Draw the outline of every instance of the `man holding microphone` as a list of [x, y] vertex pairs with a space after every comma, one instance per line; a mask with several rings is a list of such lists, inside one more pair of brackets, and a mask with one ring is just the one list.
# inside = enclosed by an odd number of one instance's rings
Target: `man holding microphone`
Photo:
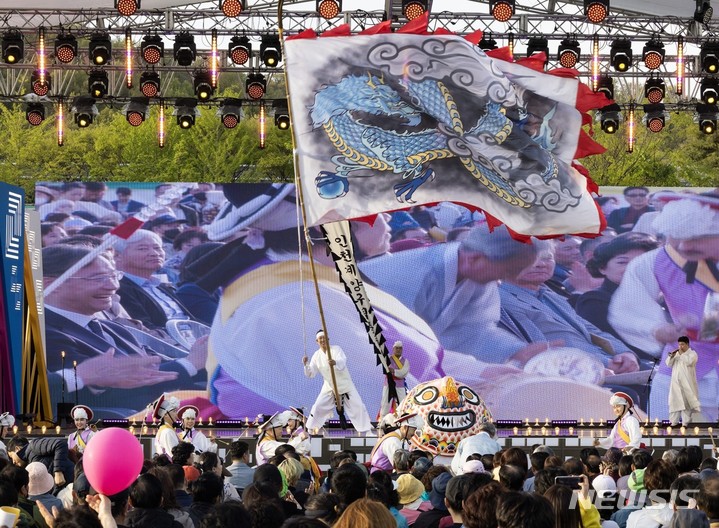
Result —
[[689, 338], [681, 335], [678, 339], [678, 348], [668, 355], [666, 363], [672, 370], [669, 394], [669, 406], [671, 426], [678, 426], [681, 419], [681, 425], [686, 426], [690, 423], [693, 412], [701, 413], [696, 375], [697, 353], [689, 345]]

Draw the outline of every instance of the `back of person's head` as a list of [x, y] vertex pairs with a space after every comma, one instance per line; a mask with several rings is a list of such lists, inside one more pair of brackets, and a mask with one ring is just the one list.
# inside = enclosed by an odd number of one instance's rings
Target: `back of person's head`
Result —
[[200, 475], [201, 476], [192, 483], [191, 492], [193, 498], [193, 502], [197, 502], [209, 504], [216, 504], [222, 496], [224, 487], [221, 477], [214, 473], [210, 472], [207, 472]]
[[304, 472], [304, 468], [301, 462], [293, 458], [286, 458], [278, 464], [278, 468], [284, 476], [288, 486], [294, 487]]
[[73, 506], [73, 507], [61, 510], [55, 520], [54, 528], [103, 528], [103, 527], [96, 513], [86, 506]]
[[111, 504], [111, 513], [114, 518], [116, 518], [126, 513], [129, 505], [130, 487], [115, 494], [108, 496], [110, 500]]
[[674, 463], [679, 473], [685, 473], [693, 470], [692, 463], [690, 455], [686, 447], [683, 447], [678, 450]]
[[281, 473], [277, 467], [271, 464], [263, 464], [256, 467], [253, 477], [253, 482], [264, 482], [272, 487], [276, 496], [279, 496], [283, 486]]
[[528, 471], [529, 467], [527, 456], [525, 452], [521, 449], [516, 447], [512, 447], [502, 452], [500, 460], [500, 465], [513, 465], [518, 466], [523, 469], [526, 473]]
[[406, 472], [410, 471], [411, 467], [410, 462], [410, 452], [406, 450], [402, 449], [397, 449], [393, 454], [392, 460], [395, 471], [399, 472], [401, 471]]
[[644, 486], [648, 492], [654, 492], [654, 495], [668, 501], [670, 498], [669, 489], [678, 476], [678, 470], [671, 464], [662, 460], [653, 460], [647, 467], [644, 474]]
[[191, 459], [193, 455], [195, 450], [194, 445], [188, 442], [180, 442], [175, 446], [171, 449], [172, 456], [172, 462], [181, 466], [191, 465]]
[[704, 459], [701, 464], [699, 468], [699, 472], [700, 471], [707, 469], [716, 469], [717, 467], [717, 459], [712, 457], [707, 457], [709, 458]]
[[285, 516], [278, 498], [278, 500], [259, 502], [247, 508], [250, 515], [252, 528], [280, 528], [285, 520]]
[[432, 487], [432, 481], [440, 474], [446, 472], [450, 472], [450, 470], [447, 466], [441, 465], [434, 465], [430, 467], [423, 477], [420, 479], [424, 486], [427, 492], [431, 491]]
[[332, 492], [338, 495], [343, 505], [347, 506], [357, 500], [365, 496], [365, 491], [367, 484], [367, 477], [364, 472], [355, 464], [345, 464], [336, 469], [333, 473], [331, 479], [331, 488]]
[[229, 456], [232, 461], [240, 461], [249, 450], [249, 445], [246, 441], [236, 440], [231, 443], [229, 449]]
[[552, 468], [562, 468], [563, 464], [563, 463], [562, 459], [558, 456], [554, 455], [550, 455], [545, 461], [544, 466], [545, 469]]
[[579, 457], [583, 464], [586, 464], [589, 456], [594, 455], [599, 456], [598, 448], [594, 447], [587, 447], [582, 449], [581, 449], [580, 453], [580, 457]]
[[576, 476], [584, 474], [584, 465], [579, 458], [571, 457], [564, 461], [562, 467], [568, 475], [574, 475]]
[[552, 467], [540, 471], [536, 474], [534, 483], [535, 487], [535, 494], [544, 495], [549, 488], [555, 484], [556, 477], [561, 476], [567, 476], [567, 472], [562, 468]]
[[164, 469], [170, 477], [173, 485], [175, 489], [181, 489], [185, 484], [185, 473], [183, 467], [178, 464], [174, 463], [164, 467]]
[[543, 496], [550, 502], [555, 518], [555, 526], [563, 528], [578, 528], [582, 527], [582, 521], [579, 508], [572, 504], [573, 491], [568, 486], [556, 484], [548, 489]]
[[0, 476], [0, 506], [6, 506], [13, 507], [17, 504], [18, 500], [18, 492], [15, 487], [15, 483], [8, 478], [4, 476]]
[[689, 474], [678, 477], [670, 486], [671, 500], [677, 508], [688, 507], [690, 498], [696, 500], [696, 496], [698, 492], [701, 481], [699, 477], [695, 475]]
[[304, 517], [300, 516], [295, 516], [286, 520], [283, 524], [281, 528], [327, 528], [328, 525], [320, 519]]
[[541, 452], [534, 451], [530, 456], [531, 470], [535, 473], [544, 468], [544, 464], [546, 460], [550, 455], [546, 452]]
[[705, 513], [709, 519], [714, 519], [719, 518], [719, 475], [711, 475], [701, 481], [698, 494], [697, 495], [697, 507]]
[[199, 528], [251, 528], [252, 524], [251, 517], [245, 506], [238, 502], [234, 501], [231, 501], [219, 504], [209, 513], [203, 518]]
[[620, 460], [618, 466], [619, 476], [626, 476], [630, 475], [632, 471], [633, 457], [632, 455], [623, 455]]
[[170, 465], [166, 466], [153, 468], [148, 471], [148, 474], [154, 475], [160, 482], [162, 486], [162, 508], [167, 510], [180, 508], [176, 500], [175, 487], [173, 480], [168, 471], [166, 470]]
[[205, 451], [199, 456], [198, 462], [196, 464], [203, 473], [208, 472], [213, 472], [220, 462], [219, 456], [215, 452]]
[[669, 462], [674, 464], [678, 453], [678, 449], [667, 449], [662, 455], [662, 460]]
[[137, 480], [130, 486], [130, 501], [133, 508], [158, 508], [161, 506], [163, 497], [163, 489], [161, 481], [154, 475], [147, 473], [139, 476]]
[[526, 471], [519, 467], [514, 465], [504, 465], [500, 467], [499, 474], [499, 481], [506, 489], [513, 491], [521, 491], [526, 477]]
[[698, 471], [700, 465], [703, 459], [703, 453], [700, 446], [692, 445], [686, 447], [689, 458], [689, 462], [691, 466], [691, 470]]
[[496, 512], [500, 496], [507, 491], [500, 483], [494, 481], [477, 489], [464, 500], [462, 516], [463, 524], [468, 528], [496, 528], [497, 525]]
[[599, 455], [590, 454], [587, 458], [585, 464], [586, 470], [588, 474], [597, 474], [600, 472], [601, 458]]
[[545, 498], [536, 494], [532, 494], [521, 492], [508, 492], [501, 496], [497, 508], [497, 524], [498, 528], [554, 528], [555, 524], [551, 505]]
[[635, 469], [645, 469], [649, 464], [652, 460], [652, 455], [647, 451], [643, 449], [636, 449], [632, 455], [632, 463]]
[[[369, 498], [373, 498], [370, 494], [370, 488], [373, 486], [380, 486], [386, 491], [386, 502], [389, 507], [399, 507], [399, 495], [394, 486], [394, 483], [390, 474], [384, 471], [377, 471], [369, 475], [368, 481], [367, 496]], [[374, 500], [380, 500], [375, 498]], [[380, 502], [384, 502], [381, 499]]]
[[484, 422], [479, 425], [478, 430], [481, 432], [485, 432], [491, 437], [495, 437], [497, 433], [497, 429], [495, 425], [491, 422]]
[[343, 450], [344, 451], [338, 451], [332, 454], [330, 461], [330, 468], [333, 470], [339, 467], [340, 463], [344, 460], [348, 458], [352, 458], [348, 452]]
[[14, 485], [19, 494], [22, 488], [29, 485], [29, 475], [26, 469], [11, 464], [4, 467], [0, 472], [0, 476], [9, 479]]
[[163, 453], [164, 454], [156, 454], [153, 459], [154, 465], [154, 467], [164, 467], [172, 463], [171, 459], [168, 455]]
[[397, 524], [395, 519], [386, 506], [378, 502], [368, 499], [360, 499], [355, 501], [346, 508], [334, 526], [334, 528], [396, 528]]
[[245, 487], [243, 491], [242, 501], [248, 508], [259, 502], [270, 500], [280, 499], [274, 485], [264, 481], [262, 482], [255, 482]]
[[305, 517], [319, 519], [327, 525], [332, 526], [338, 518], [341, 512], [341, 504], [338, 496], [330, 493], [322, 493], [314, 495], [310, 495], [305, 503]]

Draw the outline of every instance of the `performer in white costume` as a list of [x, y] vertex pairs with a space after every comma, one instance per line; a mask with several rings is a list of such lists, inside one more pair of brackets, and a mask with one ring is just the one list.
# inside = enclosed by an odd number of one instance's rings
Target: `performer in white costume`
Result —
[[686, 426], [690, 423], [692, 414], [701, 412], [700, 403], [698, 397], [698, 389], [696, 373], [696, 367], [698, 355], [689, 345], [689, 338], [681, 335], [678, 339], [678, 348], [669, 354], [666, 360], [666, 365], [672, 368], [671, 381], [669, 392], [669, 405], [671, 426], [678, 426], [681, 420], [681, 426]]
[[0, 414], [0, 451], [5, 452], [5, 458], [8, 458], [6, 445], [3, 443], [2, 439], [4, 436], [6, 427], [11, 430], [15, 423], [15, 417], [8, 412], [3, 412], [5, 413]]
[[280, 413], [276, 413], [268, 420], [258, 426], [257, 430], [259, 434], [256, 447], [255, 456], [255, 461], [258, 466], [268, 463], [271, 458], [275, 456], [275, 450], [281, 445], [287, 443], [282, 440], [282, 432], [287, 419], [285, 412]]
[[178, 435], [180, 441], [191, 443], [193, 444], [197, 453], [201, 453], [206, 451], [217, 452], [217, 444], [212, 442], [200, 431], [194, 428], [199, 411], [197, 407], [191, 405], [187, 405], [180, 408], [177, 413], [182, 423], [182, 428]]
[[181, 402], [175, 397], [167, 397], [164, 393], [152, 405], [153, 410], [152, 413], [153, 418], [161, 422], [155, 437], [155, 449], [157, 454], [163, 454], [172, 459], [172, 448], [179, 444], [180, 441], [176, 433], [174, 425], [178, 419], [177, 412]]
[[407, 390], [406, 378], [409, 372], [410, 367], [409, 360], [403, 357], [403, 345], [402, 341], [396, 341], [393, 346], [392, 354], [389, 359], [389, 367], [392, 373], [394, 379], [397, 395], [397, 399], [389, 399], [389, 388], [386, 379], [382, 392], [382, 396], [380, 412], [381, 417], [386, 416], [391, 410], [392, 403], [395, 402], [395, 409], [397, 409], [402, 401], [406, 396]]
[[93, 417], [93, 412], [89, 407], [82, 405], [76, 405], [71, 411], [71, 415], [74, 421], [77, 430], [68, 436], [68, 449], [76, 452], [81, 455], [95, 432], [89, 427], [88, 423]]
[[616, 447], [623, 450], [626, 453], [630, 453], [641, 446], [642, 436], [639, 421], [632, 411], [634, 404], [632, 398], [624, 392], [617, 392], [609, 399], [617, 419], [610, 434], [607, 438], [595, 440], [595, 445], [607, 449], [611, 447]]
[[371, 467], [370, 472], [381, 471], [393, 472], [393, 457], [395, 452], [400, 449], [404, 449], [411, 437], [414, 435], [420, 424], [416, 413], [408, 413], [397, 417], [394, 415], [387, 415], [381, 420], [384, 424], [383, 431], [386, 431], [374, 447], [370, 455]]

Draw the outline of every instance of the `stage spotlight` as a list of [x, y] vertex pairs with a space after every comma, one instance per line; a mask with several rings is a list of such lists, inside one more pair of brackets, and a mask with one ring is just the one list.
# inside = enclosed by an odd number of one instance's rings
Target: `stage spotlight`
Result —
[[144, 62], [154, 65], [160, 62], [164, 54], [164, 44], [162, 38], [158, 35], [152, 35], [148, 34], [143, 37], [141, 44], [141, 56]]
[[619, 128], [621, 121], [621, 110], [618, 104], [611, 104], [602, 108], [597, 111], [597, 118], [599, 119], [602, 131], [608, 134], [614, 134]]
[[260, 49], [260, 58], [263, 64], [268, 67], [276, 67], [282, 59], [281, 47], [279, 37], [276, 35], [264, 35], [261, 40]]
[[609, 10], [609, 0], [584, 0], [584, 11], [585, 15], [590, 22], [596, 24], [601, 23], [608, 16]]
[[645, 104], [643, 108], [645, 113], [644, 120], [645, 124], [650, 131], [656, 133], [662, 131], [665, 125], [667, 116], [664, 104], [658, 103], [660, 104]]
[[275, 126], [281, 130], [288, 130], [290, 127], [290, 119], [287, 100], [286, 99], [282, 100], [278, 100], [274, 101], [273, 105], [274, 111], [274, 118]]
[[130, 16], [136, 13], [136, 11], [140, 8], [141, 0], [114, 0], [114, 6], [122, 16]]
[[327, 20], [334, 18], [338, 16], [342, 10], [342, 4], [341, 0], [316, 0], [316, 10], [321, 17]]
[[265, 94], [266, 90], [266, 81], [264, 76], [260, 73], [252, 73], [247, 76], [246, 85], [246, 92], [249, 97], [254, 100], [258, 100], [262, 98]]
[[45, 117], [45, 113], [44, 106], [39, 103], [29, 103], [26, 108], [26, 119], [30, 125], [34, 126], [38, 126], [44, 121]]
[[490, 0], [489, 5], [490, 13], [496, 21], [503, 22], [507, 22], [513, 17], [515, 10], [515, 0]]
[[645, 96], [649, 101], [651, 103], [660, 103], [664, 97], [666, 92], [665, 83], [662, 79], [656, 78], [650, 78], [645, 81]]
[[527, 49], [527, 57], [531, 57], [533, 55], [537, 53], [545, 53], [545, 63], [544, 61], [545, 67], [548, 61], [549, 56], [548, 39], [544, 37], [533, 37], [529, 39]]
[[709, 0], [696, 0], [696, 7], [694, 15], [694, 20], [703, 24], [708, 25], [713, 15], [713, 8], [712, 8]]
[[612, 42], [610, 50], [610, 55], [611, 63], [615, 70], [621, 72], [627, 71], [632, 66], [632, 54], [631, 41], [627, 39], [618, 39]]
[[199, 101], [208, 101], [214, 92], [211, 83], [211, 78], [209, 72], [205, 70], [202, 70], [195, 73], [193, 85], [195, 94]]
[[193, 34], [192, 36], [189, 32], [181, 32], [176, 37], [174, 43], [174, 57], [178, 64], [182, 66], [190, 66], [196, 58], [196, 47]]
[[239, 124], [241, 117], [241, 110], [242, 100], [234, 98], [228, 98], [223, 101], [218, 111], [218, 114], [224, 127], [230, 129], [234, 128]]
[[717, 120], [719, 117], [719, 109], [716, 104], [702, 104], [700, 103], [696, 105], [696, 112], [694, 117], [694, 121], [698, 123], [700, 131], [707, 135], [712, 134], [716, 131], [717, 125]]
[[492, 35], [483, 35], [482, 39], [477, 43], [478, 47], [484, 51], [489, 51], [494, 50], [498, 48], [497, 41], [490, 36]]
[[197, 100], [192, 98], [177, 98], [174, 113], [177, 117], [177, 122], [181, 129], [188, 129], [194, 126], [197, 113]]
[[652, 39], [647, 42], [643, 48], [643, 60], [646, 67], [651, 70], [654, 70], [658, 68], [664, 63], [665, 51], [663, 43], [657, 39]]
[[55, 41], [55, 56], [57, 60], [63, 63], [71, 63], [77, 55], [77, 41], [75, 37], [71, 35], [59, 35]]
[[425, 14], [428, 9], [428, 0], [402, 0], [402, 12], [405, 17], [410, 21], [415, 19]]
[[123, 109], [126, 116], [126, 119], [131, 126], [136, 127], [141, 125], [144, 121], [150, 110], [148, 98], [138, 97], [136, 98], [132, 98]]
[[85, 96], [75, 97], [73, 102], [72, 111], [75, 114], [74, 119], [76, 125], [81, 128], [87, 127], [93, 123], [94, 118], [98, 113], [94, 98]]
[[107, 63], [111, 60], [112, 44], [108, 33], [99, 33], [92, 36], [89, 42], [89, 52], [90, 60], [94, 65], [101, 66]]
[[610, 100], [614, 99], [614, 87], [613, 80], [610, 76], [606, 75], [602, 75], [598, 78], [596, 93], [602, 93]]
[[89, 75], [88, 80], [88, 90], [90, 95], [94, 98], [101, 98], [107, 96], [109, 89], [109, 80], [107, 72], [103, 70], [92, 70]]
[[562, 67], [567, 68], [574, 68], [579, 60], [581, 52], [579, 43], [575, 38], [561, 40], [558, 50], [558, 60]]
[[719, 80], [715, 78], [703, 78], [700, 85], [700, 96], [702, 101], [707, 104], [712, 105], [719, 103]]
[[703, 71], [713, 74], [719, 72], [719, 43], [716, 41], [707, 41], [701, 47], [700, 54], [701, 66]]
[[51, 88], [51, 84], [50, 80], [49, 75], [46, 74], [43, 82], [40, 81], [41, 78], [39, 70], [35, 70], [31, 76], [31, 86], [33, 93], [39, 96], [44, 96], [48, 94]]
[[228, 48], [228, 54], [234, 64], [243, 65], [249, 61], [252, 51], [252, 47], [249, 38], [245, 36], [235, 36], [230, 41]]
[[15, 64], [23, 59], [24, 51], [24, 42], [21, 33], [15, 29], [5, 32], [2, 38], [2, 57], [4, 62], [8, 64]]
[[241, 0], [219, 0], [219, 7], [225, 16], [235, 18], [241, 13], [243, 8], [243, 4]]
[[160, 77], [159, 73], [152, 71], [146, 71], [141, 74], [140, 81], [140, 90], [145, 97], [152, 98], [157, 96], [160, 91]]

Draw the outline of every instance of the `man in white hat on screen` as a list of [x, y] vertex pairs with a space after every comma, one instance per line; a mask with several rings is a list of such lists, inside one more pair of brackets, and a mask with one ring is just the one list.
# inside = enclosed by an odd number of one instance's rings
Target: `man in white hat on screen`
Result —
[[667, 419], [669, 415], [669, 395], [672, 369], [665, 363], [669, 355], [675, 348], [678, 336], [688, 336], [698, 356], [696, 366], [701, 414], [694, 417], [700, 421], [714, 421], [718, 420], [719, 388], [717, 365], [719, 354], [719, 260], [719, 200], [708, 195], [666, 194], [661, 197], [668, 202], [653, 223], [656, 232], [666, 237], [666, 246], [641, 255], [630, 262], [619, 287], [613, 296], [609, 311], [609, 322], [625, 342], [662, 360], [652, 383], [650, 397], [651, 415]]
[[181, 430], [178, 434], [180, 441], [192, 443], [197, 453], [201, 453], [206, 451], [217, 452], [217, 444], [211, 441], [200, 431], [194, 428], [200, 410], [196, 407], [191, 405], [185, 405], [178, 410], [177, 414], [181, 421]]
[[[335, 396], [331, 370], [333, 370], [336, 383], [336, 387], [341, 399], [342, 407], [356, 430], [361, 433], [369, 432], [372, 426], [368, 412], [352, 380], [347, 367], [347, 358], [342, 348], [336, 345], [330, 346], [323, 330], [319, 330], [316, 334], [316, 340], [320, 348], [315, 352], [310, 360], [307, 356], [303, 356], [304, 372], [306, 377], [313, 378], [319, 373], [324, 380], [321, 390], [311, 410], [307, 425], [307, 429], [311, 431], [321, 428], [327, 419], [331, 417], [336, 406]], [[331, 356], [329, 360], [328, 350]]]
[[409, 372], [409, 360], [403, 357], [403, 342], [398, 340], [393, 345], [392, 353], [389, 357], [389, 367], [394, 379], [397, 395], [396, 399], [389, 397], [389, 388], [386, 379], [382, 392], [382, 396], [380, 412], [380, 416], [386, 416], [391, 410], [392, 403], [395, 403], [395, 410], [406, 396], [407, 390], [406, 377]]
[[68, 436], [68, 449], [77, 453], [82, 454], [91, 438], [95, 433], [88, 424], [93, 419], [93, 411], [88, 407], [84, 405], [77, 405], [71, 409], [71, 415], [74, 421], [77, 430]]

